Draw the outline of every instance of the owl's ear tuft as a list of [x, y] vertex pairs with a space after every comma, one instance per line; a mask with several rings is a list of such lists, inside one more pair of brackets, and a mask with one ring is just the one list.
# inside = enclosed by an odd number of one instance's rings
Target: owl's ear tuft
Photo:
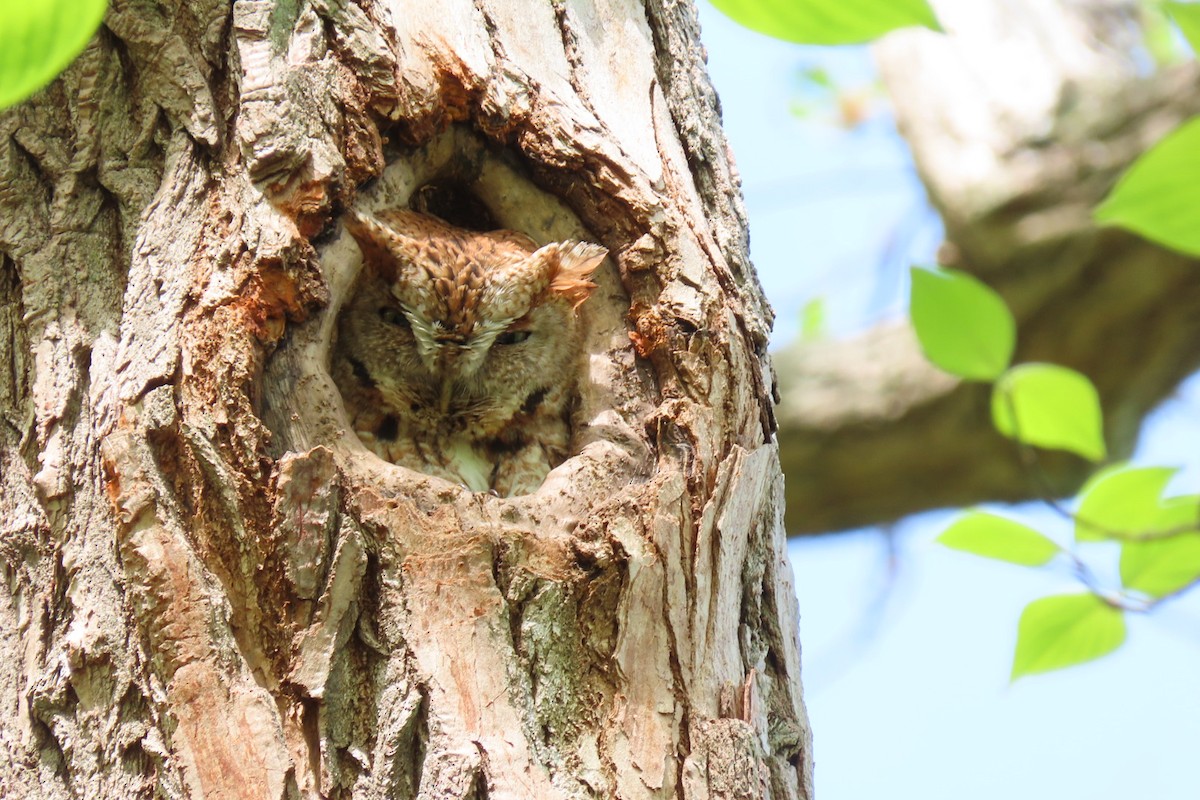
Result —
[[574, 241], [551, 244], [538, 252], [554, 249], [546, 255], [552, 266], [548, 291], [566, 299], [574, 309], [584, 302], [596, 286], [589, 279], [608, 253], [607, 249], [596, 244]]
[[388, 243], [395, 235], [372, 215], [352, 210], [343, 217], [343, 224], [357, 244], [362, 254], [364, 266], [372, 272], [393, 279], [395, 259], [389, 251]]
[[397, 223], [405, 222], [407, 217], [398, 217], [395, 211], [381, 217], [350, 209], [343, 218], [343, 223], [358, 245], [364, 259], [364, 265], [375, 273], [391, 280], [399, 279], [402, 261], [413, 261], [418, 254], [419, 246]]

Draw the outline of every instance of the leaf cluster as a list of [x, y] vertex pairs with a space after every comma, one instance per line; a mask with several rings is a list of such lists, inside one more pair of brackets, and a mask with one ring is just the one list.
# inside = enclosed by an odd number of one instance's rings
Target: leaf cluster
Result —
[[[1087, 591], [1042, 598], [1027, 605], [1020, 618], [1012, 678], [1083, 663], [1113, 651], [1126, 640], [1125, 612], [1144, 611], [1200, 582], [1200, 496], [1163, 496], [1177, 469], [1116, 465], [1098, 472], [1082, 490], [1074, 513], [1049, 502], [1073, 522], [1075, 547], [1067, 547], [1021, 522], [976, 509], [961, 516], [938, 538], [944, 546], [1027, 567], [1042, 567], [1060, 558], [1068, 562]], [[912, 269], [911, 318], [925, 356], [938, 367], [965, 380], [993, 382], [991, 412], [995, 428], [1024, 447], [1068, 450], [1098, 463], [1106, 457], [1101, 406], [1096, 389], [1086, 376], [1061, 366], [1042, 363], [1011, 365], [1016, 341], [1016, 323], [1004, 301], [993, 290], [969, 274], [949, 269]], [[1120, 586], [1110, 590], [1101, 586], [1077, 547], [1098, 542], [1118, 543]]]
[[[1066, 547], [1018, 521], [978, 510], [965, 513], [938, 538], [951, 548], [1028, 567], [1042, 567], [1058, 559], [1068, 562], [1087, 591], [1042, 598], [1027, 605], [1020, 618], [1012, 678], [1082, 663], [1113, 651], [1125, 641], [1125, 613], [1148, 611], [1161, 602], [1200, 583], [1200, 495], [1163, 496], [1175, 468], [1115, 465], [1097, 473], [1081, 492], [1074, 513], [1048, 501], [1073, 522], [1074, 547]], [[1062, 366], [1037, 363], [1012, 366], [1016, 326], [1009, 309], [995, 292], [972, 276], [954, 270], [912, 270], [911, 317], [923, 350], [932, 363], [962, 379], [993, 382], [991, 412], [995, 428], [1023, 446], [1068, 450], [1098, 463], [1106, 457], [1102, 413], [1097, 392], [1088, 377]], [[1096, 222], [1123, 227], [1164, 246], [1200, 257], [1200, 119], [1190, 119], [1141, 156], [1122, 177], [1095, 213]], [[1102, 588], [1079, 551], [1099, 541], [1118, 544], [1120, 585], [1113, 589]], [[1163, 4], [1195, 51], [1200, 51], [1200, 4], [1171, 2]]]

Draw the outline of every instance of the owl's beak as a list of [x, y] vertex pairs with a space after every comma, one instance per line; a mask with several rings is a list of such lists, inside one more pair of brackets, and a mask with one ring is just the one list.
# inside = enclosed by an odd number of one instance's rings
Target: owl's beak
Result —
[[458, 360], [460, 348], [451, 343], [439, 342], [438, 355], [438, 372], [442, 378], [438, 403], [440, 410], [443, 415], [448, 413], [453, 396], [453, 390], [458, 371]]
[[441, 376], [441, 386], [438, 400], [441, 414], [448, 414], [456, 392], [461, 390], [463, 383], [477, 368], [478, 355], [467, 337], [460, 333], [443, 334], [438, 341], [437, 364], [437, 374]]

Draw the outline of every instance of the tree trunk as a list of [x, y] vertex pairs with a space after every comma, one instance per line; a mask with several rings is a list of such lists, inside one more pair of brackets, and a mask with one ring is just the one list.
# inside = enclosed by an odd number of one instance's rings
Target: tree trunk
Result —
[[[8, 705], [0, 730], [2, 797], [810, 798], [811, 744], [800, 691], [796, 611], [782, 528], [782, 488], [765, 351], [770, 314], [746, 257], [745, 223], [690, 5], [674, 2], [404, 2], [114, 0], [104, 30], [57, 83], [0, 118], [0, 527], [7, 601], [0, 605], [0, 687]], [[356, 441], [329, 373], [331, 338], [355, 270], [337, 219], [347, 207], [400, 205], [445, 187], [541, 242], [572, 236], [604, 244], [612, 255], [582, 311], [589, 334], [570, 458], [531, 496], [495, 498], [382, 462]]]

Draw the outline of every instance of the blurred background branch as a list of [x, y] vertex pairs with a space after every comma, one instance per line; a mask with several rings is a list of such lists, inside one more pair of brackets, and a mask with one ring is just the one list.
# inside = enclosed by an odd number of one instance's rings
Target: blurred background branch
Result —
[[[898, 127], [910, 145], [923, 184], [946, 229], [938, 262], [974, 273], [1000, 292], [1019, 319], [1017, 361], [1052, 361], [1088, 374], [1102, 395], [1110, 451], [1116, 459], [1130, 455], [1143, 418], [1200, 364], [1200, 264], [1123, 231], [1099, 228], [1090, 216], [1126, 166], [1179, 123], [1200, 111], [1200, 75], [1195, 62], [1163, 67], [1156, 65], [1139, 7], [1133, 3], [1032, 2], [934, 3], [948, 35], [913, 29], [892, 34], [875, 48], [880, 70], [892, 98]], [[847, 340], [801, 340], [781, 348], [774, 357], [782, 397], [779, 433], [787, 483], [788, 532], [795, 535], [833, 531], [893, 520], [922, 510], [994, 500], [1015, 501], [1037, 498], [1045, 482], [1056, 495], [1071, 495], [1091, 471], [1085, 461], [1058, 452], [1041, 458], [1044, 483], [1030, 477], [1014, 447], [991, 427], [987, 387], [958, 383], [926, 363], [907, 324], [893, 320]]]

